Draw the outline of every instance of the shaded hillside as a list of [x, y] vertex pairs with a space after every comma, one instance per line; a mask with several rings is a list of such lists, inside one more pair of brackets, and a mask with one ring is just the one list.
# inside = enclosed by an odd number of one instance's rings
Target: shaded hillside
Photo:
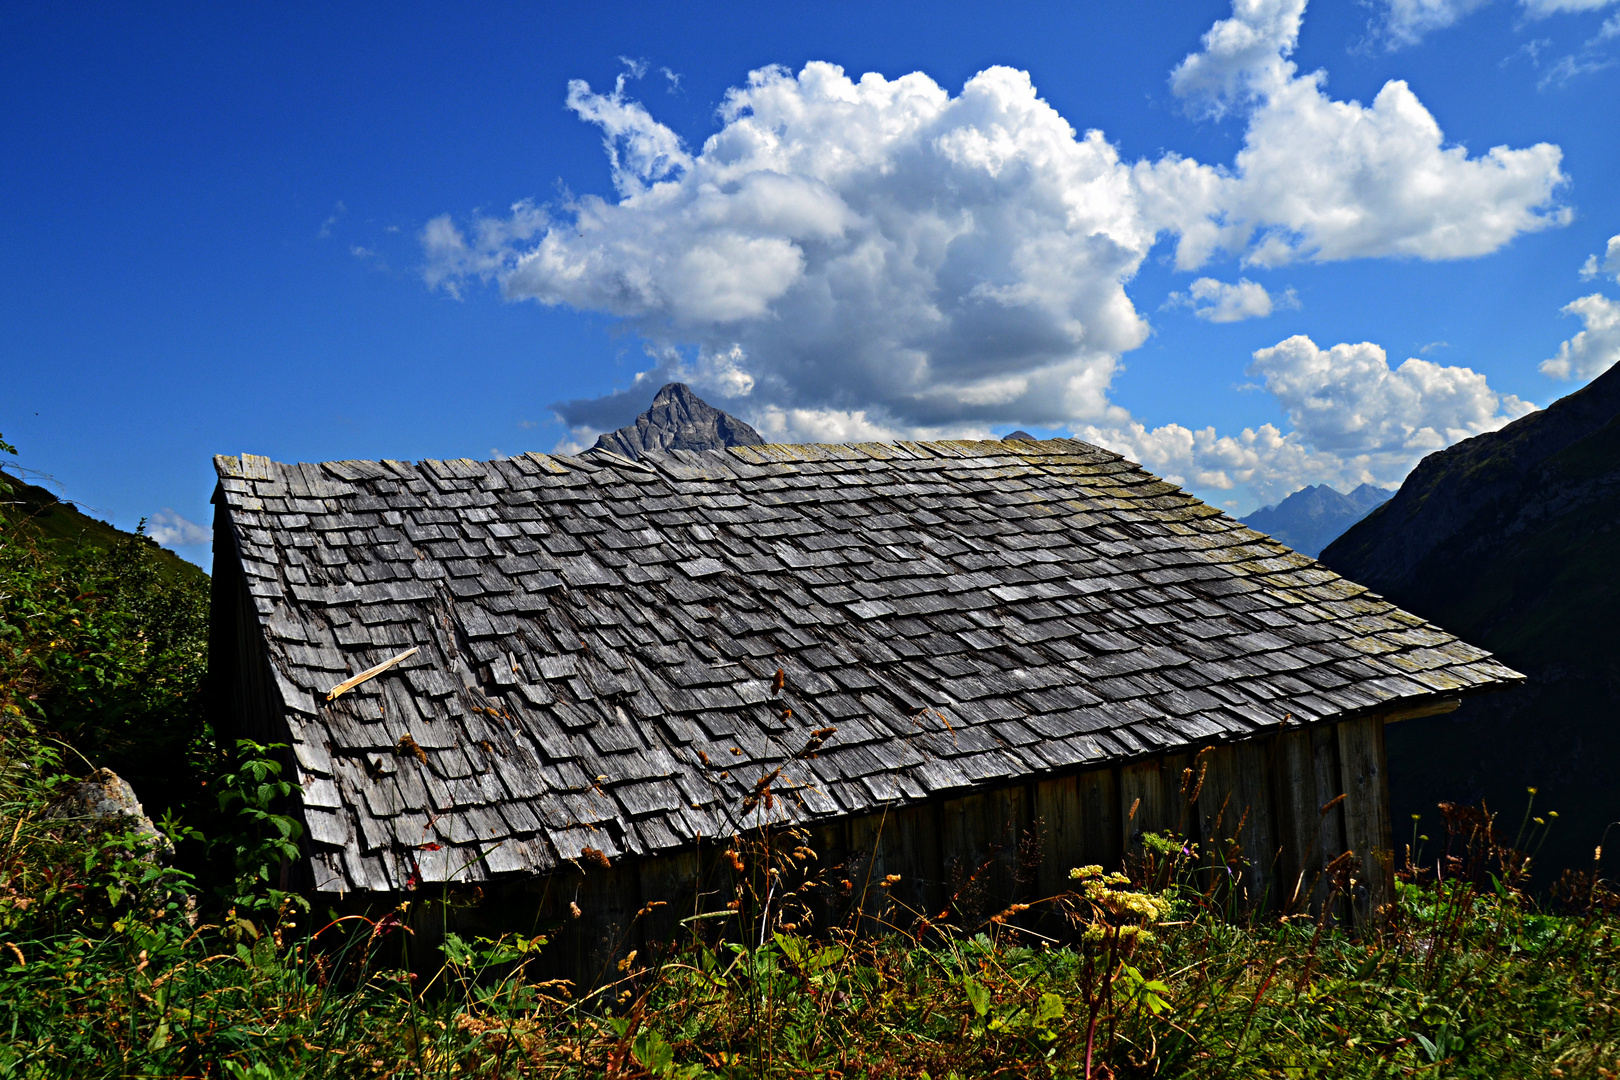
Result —
[[1394, 725], [1388, 732], [1395, 821], [1420, 812], [1432, 821], [1435, 801], [1484, 799], [1516, 817], [1529, 786], [1539, 786], [1538, 806], [1559, 810], [1561, 819], [1542, 861], [1547, 865], [1587, 860], [1607, 825], [1620, 819], [1620, 441], [1620, 370], [1611, 370], [1588, 387], [1498, 431], [1482, 435], [1424, 459], [1396, 496], [1323, 551], [1321, 562], [1484, 648], [1530, 677], [1525, 688], [1469, 700], [1453, 715]]
[[[7, 483], [12, 489], [9, 495], [0, 496], [0, 512], [6, 520], [27, 530], [37, 540], [64, 555], [81, 546], [110, 550], [137, 536], [83, 513], [74, 504], [60, 500], [47, 489], [21, 481], [7, 474]], [[163, 578], [177, 581], [202, 582], [208, 580], [204, 571], [143, 536], [142, 541], [151, 546], [159, 573]]]
[[632, 460], [649, 451], [686, 450], [714, 450], [734, 446], [764, 445], [765, 440], [750, 425], [706, 403], [684, 384], [671, 382], [660, 389], [649, 408], [631, 424], [600, 436], [593, 448], [610, 450]]
[[1308, 486], [1290, 495], [1274, 507], [1266, 507], [1242, 519], [1243, 523], [1280, 541], [1302, 554], [1314, 557], [1347, 529], [1390, 498], [1393, 492], [1370, 484], [1362, 484], [1347, 495], [1327, 485]]

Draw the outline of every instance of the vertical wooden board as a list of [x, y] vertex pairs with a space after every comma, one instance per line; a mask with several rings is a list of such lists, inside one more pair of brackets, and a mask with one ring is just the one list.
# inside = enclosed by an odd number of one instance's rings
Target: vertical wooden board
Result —
[[813, 912], [817, 930], [824, 930], [843, 923], [848, 913], [848, 898], [854, 886], [847, 892], [841, 884], [847, 879], [849, 851], [846, 824], [842, 819], [817, 823], [806, 828], [811, 837], [809, 845], [816, 853], [816, 859], [810, 871], [820, 883], [811, 893], [810, 905]]
[[[884, 917], [900, 929], [910, 925], [916, 917], [933, 911], [938, 902], [939, 862], [938, 817], [932, 804], [895, 808], [886, 813], [852, 819], [849, 830], [851, 851], [866, 855], [855, 885], [865, 917]], [[898, 875], [899, 881], [887, 885], [889, 875]]]
[[818, 822], [803, 828], [809, 835], [809, 845], [816, 854], [815, 867], [818, 873], [830, 876], [835, 870], [840, 868], [848, 855], [847, 832], [841, 820]]
[[1170, 815], [1165, 826], [1184, 838], [1196, 839], [1196, 803], [1190, 798], [1195, 780], [1193, 766], [1197, 757], [1191, 753], [1165, 755], [1161, 760], [1161, 773], [1165, 789], [1165, 801]]
[[1169, 754], [1159, 759], [1161, 780], [1163, 787], [1163, 804], [1166, 815], [1156, 831], [1172, 831], [1179, 835], [1186, 835], [1191, 823], [1190, 809], [1186, 804], [1183, 791], [1184, 774], [1192, 762], [1192, 754]]
[[988, 792], [986, 799], [987, 815], [985, 823], [988, 831], [983, 840], [985, 859], [991, 863], [991, 870], [989, 895], [995, 908], [1002, 909], [1028, 896], [1037, 878], [1038, 857], [1032, 861], [1025, 858], [1024, 846], [1030, 819], [1024, 786], [1020, 785]]
[[1318, 823], [1320, 815], [1310, 729], [1284, 730], [1277, 735], [1271, 766], [1271, 781], [1277, 816], [1276, 838], [1280, 848], [1277, 870], [1279, 907], [1287, 914], [1308, 908], [1322, 863], [1322, 852], [1318, 840]]
[[1367, 925], [1393, 897], [1393, 870], [1382, 723], [1381, 717], [1342, 721], [1337, 727], [1341, 771], [1346, 798], [1343, 804], [1346, 842], [1361, 864], [1360, 880], [1353, 889], [1352, 909], [1357, 925]]
[[578, 988], [586, 965], [582, 946], [584, 938], [579, 929], [580, 920], [572, 918], [570, 903], [580, 902], [584, 884], [583, 875], [569, 868], [524, 883], [520, 896], [514, 891], [503, 890], [496, 902], [501, 907], [500, 918], [512, 919], [512, 911], [522, 911], [530, 921], [526, 933], [544, 932], [550, 940], [530, 972], [536, 979], [564, 978], [573, 980]]
[[[1343, 801], [1337, 798], [1344, 793], [1343, 773], [1341, 769], [1336, 725], [1322, 725], [1311, 729], [1311, 749], [1317, 801], [1317, 843], [1321, 853], [1321, 865], [1325, 868], [1349, 848], [1346, 839]], [[1313, 916], [1322, 917], [1334, 884], [1325, 876], [1317, 882], [1313, 892], [1311, 909]], [[1341, 896], [1334, 902], [1334, 910], [1325, 913], [1330, 922], [1341, 922], [1349, 918], [1348, 898]]]
[[1235, 745], [1235, 762], [1246, 815], [1241, 828], [1241, 838], [1249, 863], [1246, 873], [1250, 905], [1275, 909], [1279, 903], [1278, 866], [1280, 847], [1270, 781], [1270, 764], [1273, 753], [1273, 738], [1261, 737]]
[[[689, 849], [671, 852], [640, 860], [637, 866], [641, 907], [648, 912], [640, 917], [636, 936], [645, 948], [678, 943], [685, 937], [681, 921], [698, 913], [698, 888], [701, 866], [699, 851], [695, 845]], [[651, 907], [660, 901], [664, 906]]]
[[1040, 868], [1037, 877], [1037, 891], [1041, 898], [1051, 898], [1069, 890], [1069, 869], [1083, 865], [1084, 833], [1076, 776], [1071, 775], [1038, 781], [1035, 788], [1034, 816], [1040, 822], [1042, 847]]
[[930, 803], [909, 808], [903, 813], [903, 828], [891, 831], [884, 839], [885, 864], [892, 868], [885, 872], [901, 874], [901, 882], [891, 890], [891, 896], [907, 914], [908, 920], [937, 912], [943, 900], [937, 808]]
[[1112, 768], [1094, 770], [1078, 774], [1076, 781], [1082, 828], [1082, 862], [1074, 865], [1098, 864], [1110, 870], [1118, 869], [1122, 865], [1123, 843], [1118, 798], [1118, 783]]
[[620, 977], [615, 964], [636, 946], [634, 919], [639, 908], [640, 888], [634, 863], [620, 863], [609, 869], [592, 868], [580, 883], [578, 905], [581, 915], [574, 923], [580, 966], [576, 980], [581, 988], [587, 989], [613, 982]]
[[848, 878], [852, 883], [851, 910], [859, 910], [864, 918], [876, 917], [882, 905], [882, 895], [878, 887], [886, 872], [882, 839], [895, 823], [890, 813], [886, 811], [849, 819], [846, 830], [849, 855]]
[[990, 851], [990, 837], [995, 836], [995, 819], [1000, 811], [1000, 800], [991, 801], [991, 792], [976, 792], [940, 804], [940, 861], [943, 866], [946, 903], [957, 919], [973, 925], [979, 920], [995, 914], [996, 894], [995, 889], [996, 867]]
[[1178, 822], [1177, 790], [1169, 783], [1175, 768], [1161, 758], [1124, 765], [1119, 769], [1119, 817], [1123, 832], [1124, 852], [1131, 857], [1140, 858], [1142, 851], [1142, 837], [1147, 834], [1175, 830]]
[[974, 792], [942, 803], [940, 808], [939, 829], [942, 860], [947, 866], [971, 861], [976, 838], [983, 834], [984, 804], [985, 800], [983, 792]]
[[[1276, 853], [1266, 763], [1268, 748], [1265, 741], [1254, 740], [1222, 746], [1200, 756], [1207, 764], [1198, 799], [1200, 830], [1204, 838], [1206, 865], [1240, 883], [1245, 905], [1254, 906], [1268, 899], [1275, 874], [1273, 868]], [[1229, 865], [1232, 841], [1238, 844], [1243, 865]]]

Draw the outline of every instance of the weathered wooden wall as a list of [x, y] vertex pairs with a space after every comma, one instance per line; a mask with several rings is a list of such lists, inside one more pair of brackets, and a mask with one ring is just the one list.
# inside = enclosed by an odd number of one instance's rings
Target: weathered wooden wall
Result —
[[[1241, 906], [1318, 912], [1330, 890], [1323, 868], [1343, 868], [1348, 894], [1335, 914], [1364, 925], [1394, 895], [1381, 716], [1284, 731], [1249, 741], [1128, 763], [811, 826], [806, 831], [829, 886], [812, 898], [816, 925], [853, 925], [866, 932], [945, 915], [956, 925], [972, 925], [1017, 903], [1036, 903], [1036, 911], [1016, 921], [1038, 928], [1038, 902], [1068, 889], [1070, 868], [1091, 864], [1114, 868], [1142, 854], [1144, 834], [1172, 830], [1202, 845], [1205, 880], [1215, 880], [1218, 894]], [[418, 894], [417, 948], [432, 956], [443, 925], [463, 934], [550, 931], [549, 972], [592, 984], [615, 977], [617, 961], [633, 949], [645, 952], [673, 936], [683, 917], [724, 908], [735, 888], [720, 845], [703, 845], [669, 855], [521, 883], [484, 885], [482, 903], [439, 908], [429, 887]], [[639, 915], [654, 900], [666, 905]], [[879, 887], [893, 873], [900, 883]]]
[[287, 737], [279, 707], [280, 695], [269, 667], [264, 640], [239, 560], [230, 548], [234, 541], [230, 523], [216, 512], [214, 540], [218, 550], [211, 582], [210, 658], [208, 675], [209, 707], [218, 730], [262, 742], [282, 741]]
[[[290, 745], [291, 739], [280, 704], [281, 699], [248, 582], [234, 547], [234, 530], [226, 515], [216, 508], [214, 527], [215, 560], [211, 577], [209, 655], [205, 702], [211, 724], [226, 740], [249, 739], [259, 743]], [[293, 891], [308, 891], [307, 859], [283, 863], [278, 886]], [[279, 752], [284, 777], [295, 777], [295, 762], [290, 749]], [[297, 806], [277, 808], [296, 813]]]

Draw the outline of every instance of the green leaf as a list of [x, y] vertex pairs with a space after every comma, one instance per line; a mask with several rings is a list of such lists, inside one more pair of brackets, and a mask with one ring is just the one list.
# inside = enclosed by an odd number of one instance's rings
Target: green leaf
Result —
[[462, 938], [453, 932], [448, 932], [440, 948], [449, 964], [457, 966], [467, 966], [472, 960], [472, 950]]
[[779, 933], [775, 933], [773, 937], [789, 961], [796, 966], [803, 967], [805, 963], [807, 944], [804, 939]]
[[674, 1050], [657, 1031], [645, 1029], [638, 1033], [632, 1045], [632, 1053], [638, 1063], [656, 1076], [667, 1076], [673, 1068], [674, 1060]]
[[983, 1017], [988, 1013], [991, 999], [988, 989], [970, 976], [964, 978], [964, 987], [968, 1000], [978, 1017]]
[[1038, 1001], [1033, 1022], [1034, 1027], [1043, 1028], [1053, 1020], [1063, 1017], [1067, 1012], [1063, 1000], [1059, 995], [1052, 993], [1044, 993]]

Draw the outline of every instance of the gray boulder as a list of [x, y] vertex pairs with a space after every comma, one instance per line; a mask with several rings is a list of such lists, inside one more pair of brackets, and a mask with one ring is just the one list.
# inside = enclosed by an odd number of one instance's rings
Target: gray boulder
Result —
[[165, 862], [174, 855], [173, 845], [145, 813], [131, 786], [110, 769], [101, 768], [84, 781], [66, 785], [41, 816], [42, 821], [57, 823], [85, 834], [134, 832], [143, 842], [150, 858]]

